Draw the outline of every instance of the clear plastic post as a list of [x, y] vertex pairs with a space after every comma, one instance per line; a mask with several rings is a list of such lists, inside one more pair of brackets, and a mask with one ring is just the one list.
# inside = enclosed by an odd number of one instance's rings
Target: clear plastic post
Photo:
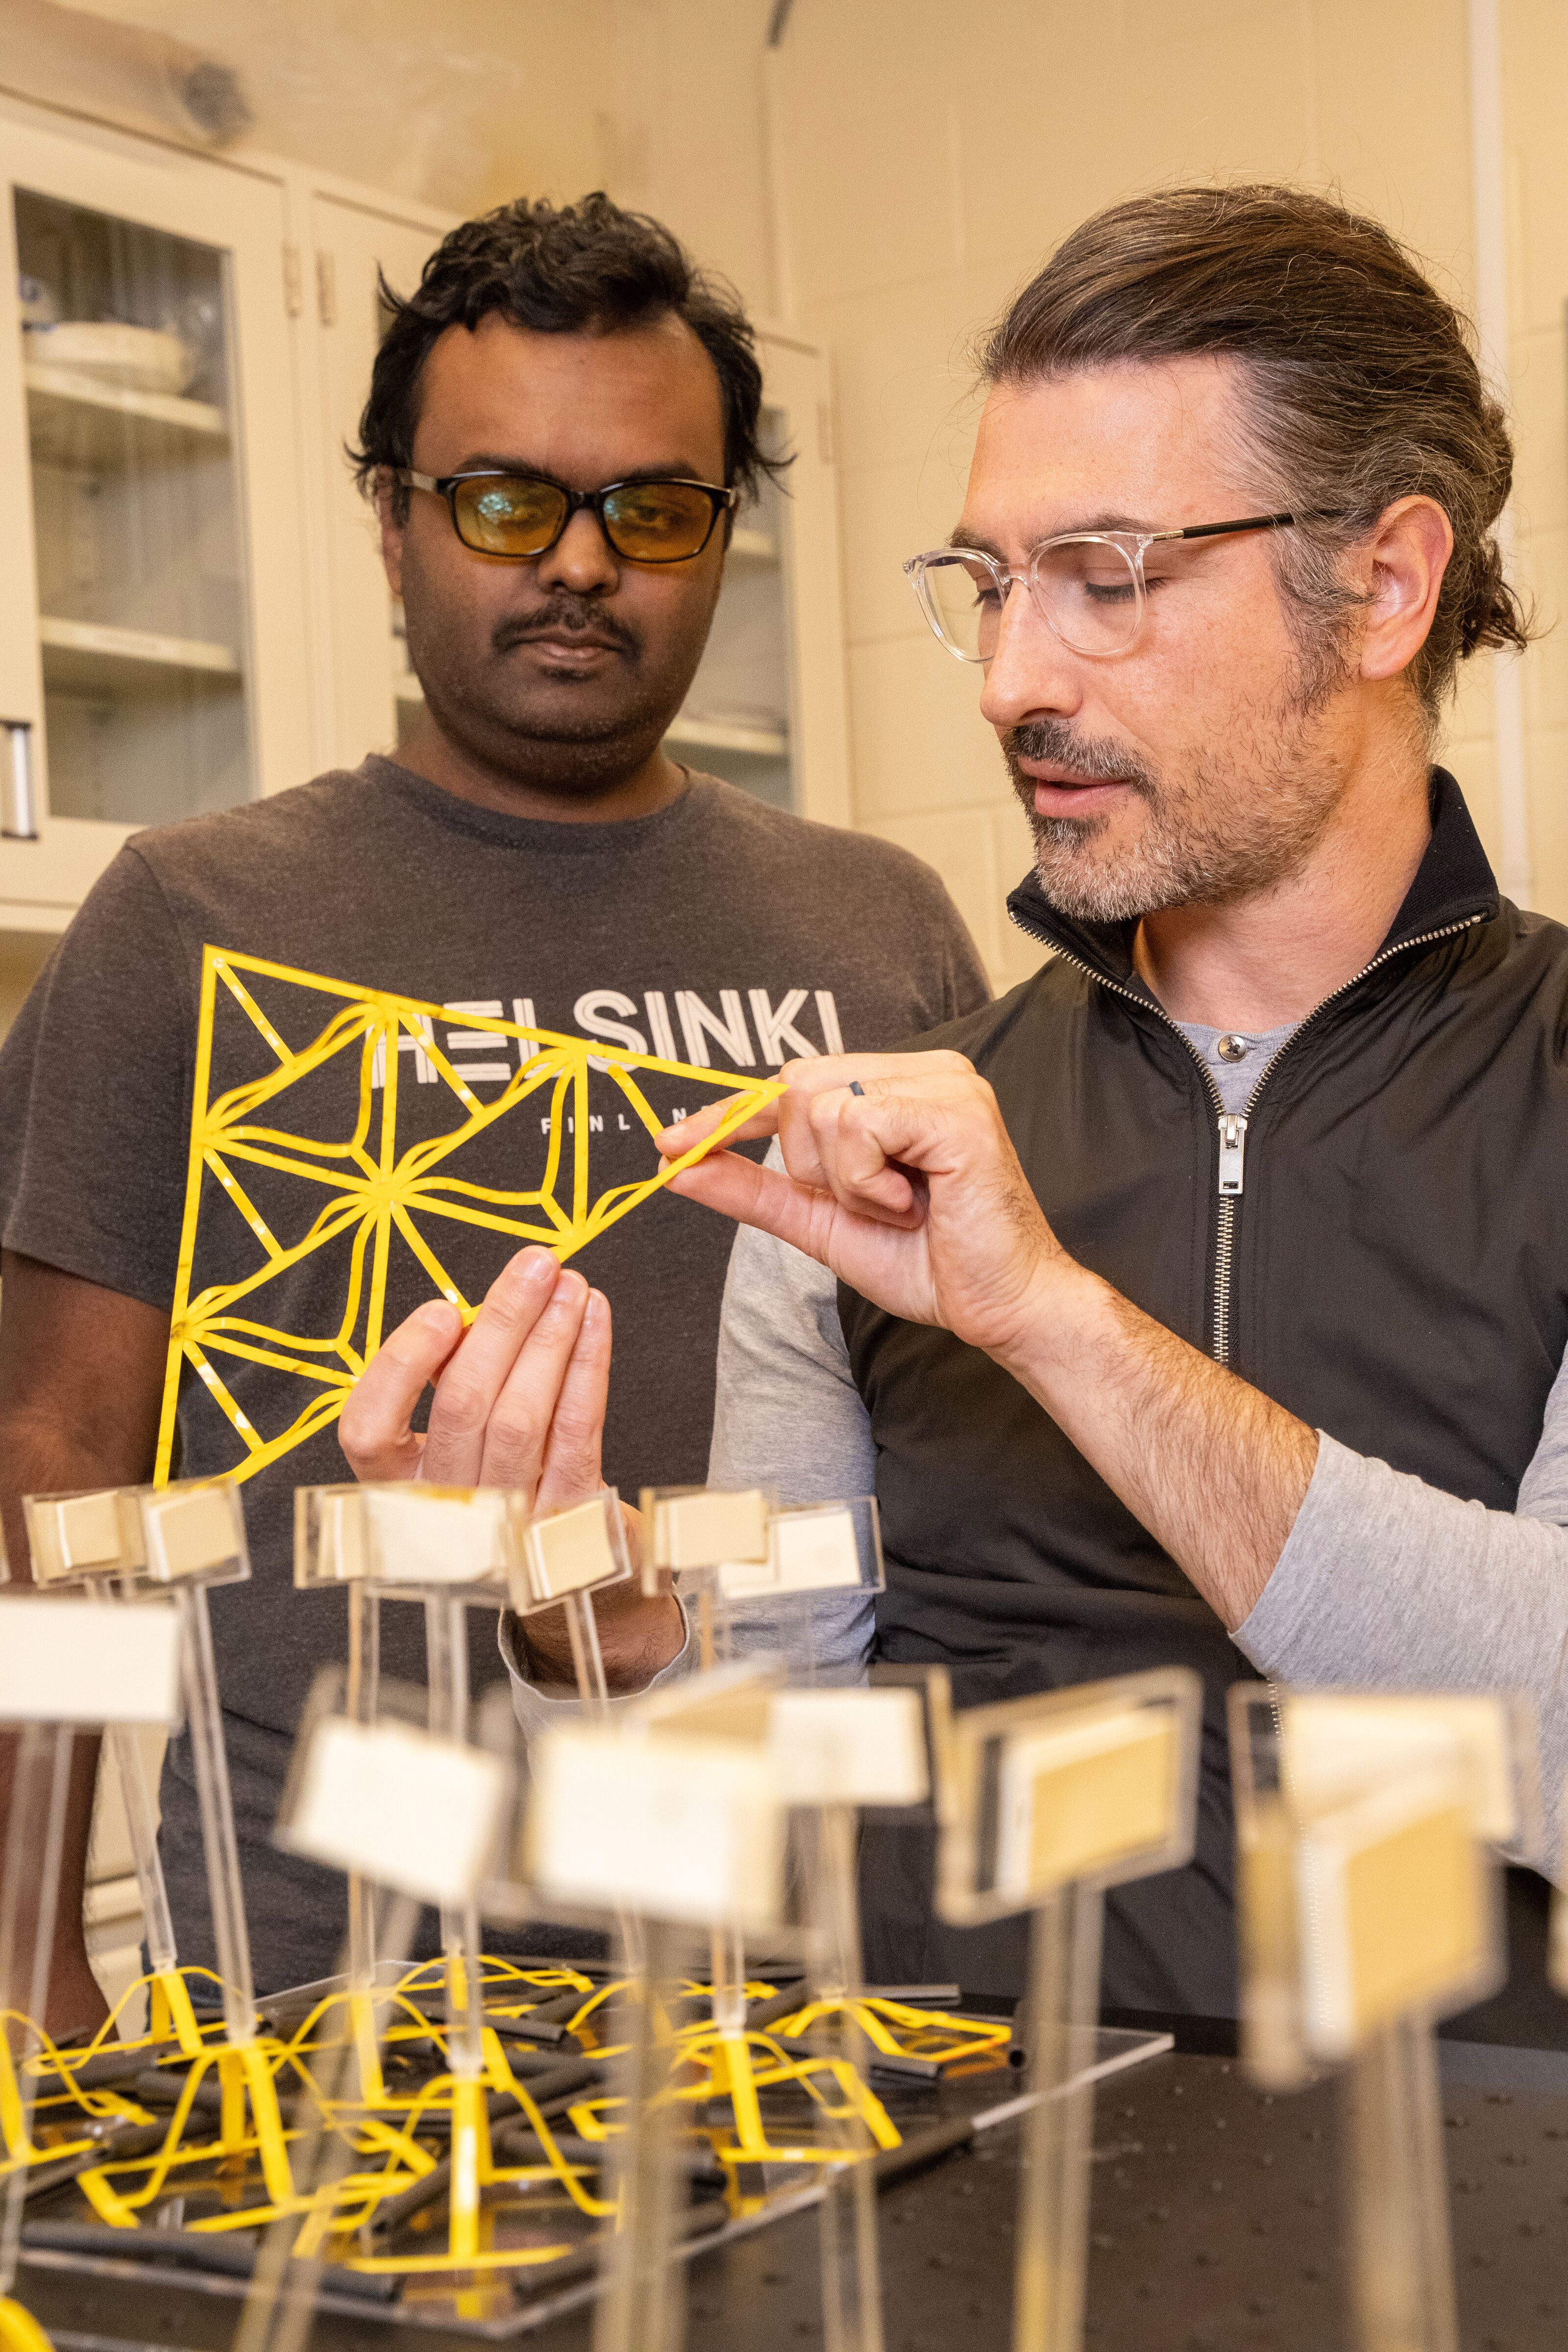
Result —
[[1082, 2341], [1093, 2086], [1083, 2078], [1097, 2017], [1103, 1899], [1099, 1887], [1070, 1882], [1037, 1908], [1031, 1928], [1029, 1987], [1025, 2025], [1030, 2056], [1029, 2088], [1036, 2097], [1024, 2120], [1024, 2160], [1020, 2187], [1013, 2339], [1016, 2352], [1074, 2352]]
[[1201, 1685], [1187, 1669], [1167, 1668], [972, 1710], [954, 1717], [945, 1741], [948, 1781], [939, 1802], [937, 1912], [955, 1925], [970, 1925], [1023, 1912], [1032, 1913], [1030, 1978], [1024, 2025], [1031, 2063], [1018, 2217], [1013, 2338], [1016, 2352], [1078, 2352], [1082, 2343], [1093, 2089], [1086, 2078], [1094, 2047], [1105, 1887], [1174, 1867], [1190, 1858], [1194, 1839]]
[[1360, 2352], [1458, 2352], [1458, 2343], [1435, 2043], [1430, 2023], [1402, 2017], [1372, 2036], [1349, 2070], [1347, 2086], [1352, 2162], [1352, 2293]]
[[[357, 1722], [368, 1724], [375, 1721], [379, 1689], [379, 1601], [374, 1591], [361, 1579], [348, 1585], [348, 1662], [346, 1700], [348, 1713]], [[375, 1969], [374, 1890], [358, 1873], [349, 1873], [347, 1884], [348, 1913], [348, 1972], [352, 1992], [364, 1994], [374, 1988]]]
[[[28, 2172], [24, 2152], [29, 2147], [37, 2080], [30, 2063], [40, 2049], [40, 2029], [47, 2009], [74, 1737], [68, 1725], [28, 1724], [19, 1737], [8, 1822], [4, 1881], [0, 1887], [0, 2031], [6, 2034], [6, 2105], [15, 2108], [5, 2120], [12, 2165], [0, 2213], [0, 2342], [6, 2336], [5, 2304], [15, 2284]], [[30, 1944], [26, 1934], [28, 1895], [35, 1899]]]
[[198, 1583], [177, 1589], [184, 1632], [184, 1662], [187, 1724], [192, 1746], [218, 1971], [221, 1979], [227, 2044], [237, 2050], [255, 2041], [256, 2019], [253, 1976], [206, 1590]]
[[[482, 1971], [477, 1905], [472, 1901], [442, 1906], [440, 1916], [445, 1969], [447, 2064], [453, 2079], [451, 2122], [450, 2252], [457, 2260], [476, 2254], [479, 2250], [481, 2188], [489, 2172], [491, 2157], [484, 2078]], [[463, 1746], [468, 1738], [469, 1691], [466, 1604], [459, 1596], [429, 1594], [426, 1601], [429, 1726], [432, 1735]]]
[[1324, 2065], [1344, 2065], [1347, 2216], [1358, 2352], [1456, 2352], [1458, 2338], [1434, 2032], [1435, 2020], [1493, 1991], [1504, 1974], [1494, 1844], [1530, 1844], [1537, 1799], [1532, 1730], [1511, 1701], [1421, 1694], [1294, 1693], [1241, 1685], [1229, 1697], [1243, 1930], [1245, 2053], [1254, 2076], [1279, 2089], [1301, 2085]]
[[673, 2045], [665, 1999], [680, 1979], [680, 1939], [671, 1927], [651, 1920], [644, 1923], [644, 1963], [636, 1987], [634, 2039], [623, 2072], [628, 2125], [616, 2144], [619, 2226], [604, 2242], [605, 2288], [595, 2309], [593, 2352], [679, 2352], [684, 2332], [685, 2265], [676, 2259], [685, 2178], [676, 2158], [674, 2103], [660, 2096], [668, 2084]]
[[580, 1703], [590, 1720], [603, 1719], [608, 1714], [609, 1696], [592, 1594], [584, 1591], [569, 1593], [563, 1603], [565, 1617]]
[[[875, 2177], [849, 2118], [843, 2125], [854, 2158], [828, 2172], [821, 2211], [819, 2245], [826, 2352], [883, 2352], [878, 2203]], [[864, 2073], [869, 2060], [863, 2035], [853, 2023], [853, 2006], [864, 1993], [857, 1881], [857, 1812], [851, 1805], [830, 1802], [809, 1815], [810, 1906], [816, 1952], [815, 1998], [841, 2004], [833, 2021], [842, 2054]]]

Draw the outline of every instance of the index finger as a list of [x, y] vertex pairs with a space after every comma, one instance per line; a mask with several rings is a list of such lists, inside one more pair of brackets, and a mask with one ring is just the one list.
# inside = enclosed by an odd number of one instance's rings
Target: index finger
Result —
[[[777, 1076], [792, 1101], [805, 1104], [819, 1095], [878, 1079], [929, 1072], [967, 1072], [973, 1068], [967, 1058], [947, 1049], [909, 1054], [865, 1054], [815, 1056], [784, 1063]], [[671, 1160], [700, 1146], [714, 1131], [740, 1097], [729, 1097], [664, 1129], [658, 1138], [661, 1156]], [[752, 1118], [724, 1138], [726, 1145], [778, 1134], [784, 1098], [775, 1097]]]

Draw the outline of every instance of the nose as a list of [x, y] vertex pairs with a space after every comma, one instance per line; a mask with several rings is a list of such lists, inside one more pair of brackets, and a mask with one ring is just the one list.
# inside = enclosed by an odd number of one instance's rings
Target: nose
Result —
[[537, 579], [542, 592], [563, 588], [580, 595], [611, 595], [619, 584], [619, 563], [595, 515], [590, 509], [578, 509], [553, 547], [538, 560]]
[[982, 714], [996, 730], [1005, 730], [1044, 714], [1072, 714], [1084, 698], [1078, 658], [1059, 640], [1037, 611], [1024, 582], [1012, 583], [1001, 612], [996, 649], [985, 671], [980, 703]]

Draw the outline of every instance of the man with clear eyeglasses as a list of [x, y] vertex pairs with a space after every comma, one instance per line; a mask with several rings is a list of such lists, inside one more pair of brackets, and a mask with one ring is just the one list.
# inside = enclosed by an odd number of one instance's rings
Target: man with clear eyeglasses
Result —
[[[1528, 636], [1493, 536], [1512, 466], [1505, 419], [1481, 383], [1467, 324], [1384, 230], [1315, 195], [1272, 188], [1171, 191], [1119, 206], [1079, 228], [1017, 298], [984, 345], [985, 406], [952, 542], [907, 566], [941, 647], [970, 665], [1034, 835], [1037, 866], [1008, 902], [1015, 921], [1053, 952], [1034, 980], [901, 1052], [792, 1066], [766, 1166], [722, 1150], [674, 1181], [740, 1223], [721, 1325], [712, 1484], [773, 1482], [792, 1499], [876, 1488], [889, 1582], [874, 1610], [819, 1602], [815, 1653], [847, 1675], [874, 1659], [946, 1665], [962, 1706], [1180, 1661], [1204, 1677], [1205, 1721], [1194, 1863], [1110, 1896], [1102, 1991], [1113, 2012], [1234, 2014], [1236, 1988], [1225, 1690], [1255, 1671], [1300, 1684], [1527, 1690], [1541, 1716], [1549, 1841], [1525, 1859], [1555, 1869], [1568, 1743], [1568, 1383], [1558, 1380], [1568, 1336], [1568, 934], [1502, 901], [1456, 781], [1431, 760], [1441, 709], [1465, 656]], [[930, 1839], [906, 1830], [867, 1847], [868, 1972], [1016, 1994], [1025, 1976], [1020, 1930], [946, 1931], [931, 1920]], [[662, 1139], [672, 1154], [703, 1131], [691, 1121]], [[677, 1627], [658, 1653], [679, 1671]]]

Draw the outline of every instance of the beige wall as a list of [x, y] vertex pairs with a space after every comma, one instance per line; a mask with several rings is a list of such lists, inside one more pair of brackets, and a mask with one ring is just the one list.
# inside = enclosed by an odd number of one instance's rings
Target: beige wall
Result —
[[[984, 11], [955, 10], [940, 0], [798, 0], [778, 58], [784, 273], [802, 326], [830, 347], [837, 376], [856, 787], [860, 822], [922, 853], [946, 873], [999, 977], [1032, 968], [1030, 946], [1005, 925], [1001, 900], [1027, 863], [1027, 839], [967, 675], [929, 640], [898, 567], [904, 555], [945, 535], [957, 513], [975, 415], [964, 342], [1076, 221], [1102, 203], [1173, 180], [1277, 175], [1330, 186], [1382, 216], [1428, 257], [1440, 279], [1468, 300], [1473, 276], [1467, 26], [1464, 0], [1124, 0], [1091, 10], [1039, 0], [994, 0]], [[1568, 285], [1568, 173], [1542, 51], [1568, 53], [1568, 22], [1552, 0], [1508, 0], [1510, 126], [1541, 162], [1515, 206], [1542, 249], [1535, 276], [1518, 276], [1521, 408], [1524, 552], [1538, 571], [1568, 563], [1562, 297]], [[1568, 713], [1568, 650], [1549, 645], [1527, 665], [1538, 902], [1568, 916], [1568, 839], [1554, 783]], [[1476, 663], [1454, 716], [1448, 749], [1495, 857], [1500, 847], [1489, 665]], [[1521, 84], [1541, 93], [1530, 124], [1513, 104]]]
[[[1551, 624], [1568, 611], [1568, 144], [1564, 139], [1562, 100], [1568, 88], [1568, 12], [1555, 0], [1502, 0], [1502, 74], [1508, 209], [1510, 354], [1518, 460], [1515, 505], [1519, 576], [1536, 595], [1542, 620]], [[1525, 725], [1534, 905], [1561, 920], [1568, 920], [1568, 631], [1557, 625], [1531, 652], [1524, 663]]]
[[[582, 0], [567, 12], [538, 0], [96, 0], [100, 10], [197, 40], [242, 71], [257, 113], [252, 142], [425, 199], [470, 209], [524, 189], [569, 196], [595, 183], [660, 213], [761, 310], [783, 316], [826, 344], [835, 368], [857, 817], [931, 859], [948, 877], [999, 979], [1027, 970], [1032, 953], [1003, 919], [1002, 898], [1026, 862], [1026, 838], [968, 676], [929, 641], [898, 568], [904, 555], [944, 534], [957, 512], [974, 419], [965, 342], [1077, 219], [1100, 204], [1173, 179], [1277, 175], [1332, 187], [1386, 219], [1468, 303], [1475, 280], [1467, 0], [1107, 0], [1089, 10], [1077, 0], [796, 0], [780, 47], [764, 52], [772, 0]], [[1517, 503], [1520, 569], [1550, 621], [1568, 601], [1568, 150], [1559, 121], [1568, 74], [1568, 12], [1558, 0], [1501, 0], [1511, 367], [1520, 449]], [[1568, 638], [1555, 634], [1523, 666], [1533, 903], [1568, 919]], [[1495, 859], [1501, 859], [1489, 662], [1470, 664], [1447, 744]]]

